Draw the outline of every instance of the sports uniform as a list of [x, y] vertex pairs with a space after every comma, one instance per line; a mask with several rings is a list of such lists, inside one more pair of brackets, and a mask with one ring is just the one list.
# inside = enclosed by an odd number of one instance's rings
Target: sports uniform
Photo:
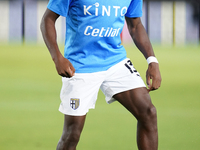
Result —
[[118, 0], [107, 0], [109, 1], [101, 0], [49, 0], [48, 9], [62, 16], [66, 17], [66, 35], [64, 56], [70, 61], [76, 70], [75, 75], [71, 78], [63, 78], [63, 86], [61, 92], [61, 104], [59, 109], [62, 113], [70, 115], [85, 115], [90, 108], [94, 108], [99, 88], [103, 91], [106, 96], [106, 100], [109, 104], [113, 101], [112, 96], [117, 93], [131, 89], [145, 86], [145, 85], [138, 73], [134, 68], [131, 62], [126, 57], [126, 52], [124, 48], [121, 44], [120, 34], [124, 26], [125, 16], [133, 18], [134, 17], [142, 17], [142, 0], [128, 0], [124, 1]]

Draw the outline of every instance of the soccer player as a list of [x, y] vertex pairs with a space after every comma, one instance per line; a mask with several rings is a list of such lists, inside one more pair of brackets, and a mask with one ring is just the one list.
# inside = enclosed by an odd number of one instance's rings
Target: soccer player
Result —
[[[142, 15], [142, 0], [67, 0], [50, 0], [48, 4], [46, 12], [44, 14], [41, 24], [41, 29], [44, 40], [55, 64], [58, 73], [62, 78], [63, 83], [60, 96], [61, 100], [59, 111], [63, 113], [65, 117], [63, 133], [57, 145], [57, 150], [75, 150], [79, 140], [85, 121], [86, 115], [90, 109], [94, 108], [97, 97], [97, 94], [100, 88], [105, 95], [106, 102], [111, 103], [116, 100], [123, 105], [137, 120], [138, 124], [137, 129], [137, 139], [138, 149], [143, 150], [157, 150], [158, 145], [157, 118], [156, 109], [152, 103], [149, 92], [159, 88], [161, 83], [161, 77], [158, 62], [155, 56], [149, 39], [140, 19]], [[132, 62], [127, 58], [125, 49], [121, 44], [120, 34], [123, 28], [125, 20], [126, 20], [131, 37], [138, 48], [147, 60], [148, 64], [148, 68], [146, 74], [148, 89], [145, 85], [139, 74], [133, 66]], [[56, 39], [56, 34], [55, 23], [60, 15], [66, 17], [66, 38], [65, 42], [64, 57], [60, 51]]]

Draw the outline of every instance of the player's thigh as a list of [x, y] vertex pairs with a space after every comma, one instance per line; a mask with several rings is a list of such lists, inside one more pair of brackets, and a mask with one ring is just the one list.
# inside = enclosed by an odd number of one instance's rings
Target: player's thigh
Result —
[[116, 94], [113, 97], [120, 103], [128, 110], [138, 119], [140, 116], [145, 115], [153, 108], [154, 110], [154, 107], [151, 101], [151, 99], [148, 91], [146, 87], [140, 87], [142, 88], [137, 88], [123, 92]]

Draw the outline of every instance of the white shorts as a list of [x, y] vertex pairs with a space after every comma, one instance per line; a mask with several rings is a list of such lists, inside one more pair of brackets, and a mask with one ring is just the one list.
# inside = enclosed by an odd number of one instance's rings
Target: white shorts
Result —
[[114, 95], [121, 92], [141, 87], [146, 87], [142, 79], [137, 71], [136, 71], [131, 62], [130, 59], [127, 58], [105, 71], [98, 72], [92, 73], [75, 73], [75, 75], [71, 78], [62, 78], [63, 83], [60, 95], [61, 101], [60, 108], [59, 106], [59, 111], [66, 115], [79, 116], [85, 115], [89, 110], [90, 109], [94, 109], [98, 94], [99, 88], [103, 91], [107, 103], [111, 103], [116, 100], [113, 98], [113, 94]]

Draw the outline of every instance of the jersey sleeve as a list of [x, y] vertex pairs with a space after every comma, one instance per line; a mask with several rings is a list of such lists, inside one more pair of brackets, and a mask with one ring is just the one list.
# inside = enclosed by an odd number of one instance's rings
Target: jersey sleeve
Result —
[[142, 15], [142, 10], [143, 0], [132, 0], [128, 8], [127, 12], [125, 16], [131, 18], [137, 17], [141, 17]]
[[71, 0], [49, 0], [49, 2], [47, 6], [47, 8], [56, 13], [60, 15], [65, 17], [67, 16], [69, 7]]

